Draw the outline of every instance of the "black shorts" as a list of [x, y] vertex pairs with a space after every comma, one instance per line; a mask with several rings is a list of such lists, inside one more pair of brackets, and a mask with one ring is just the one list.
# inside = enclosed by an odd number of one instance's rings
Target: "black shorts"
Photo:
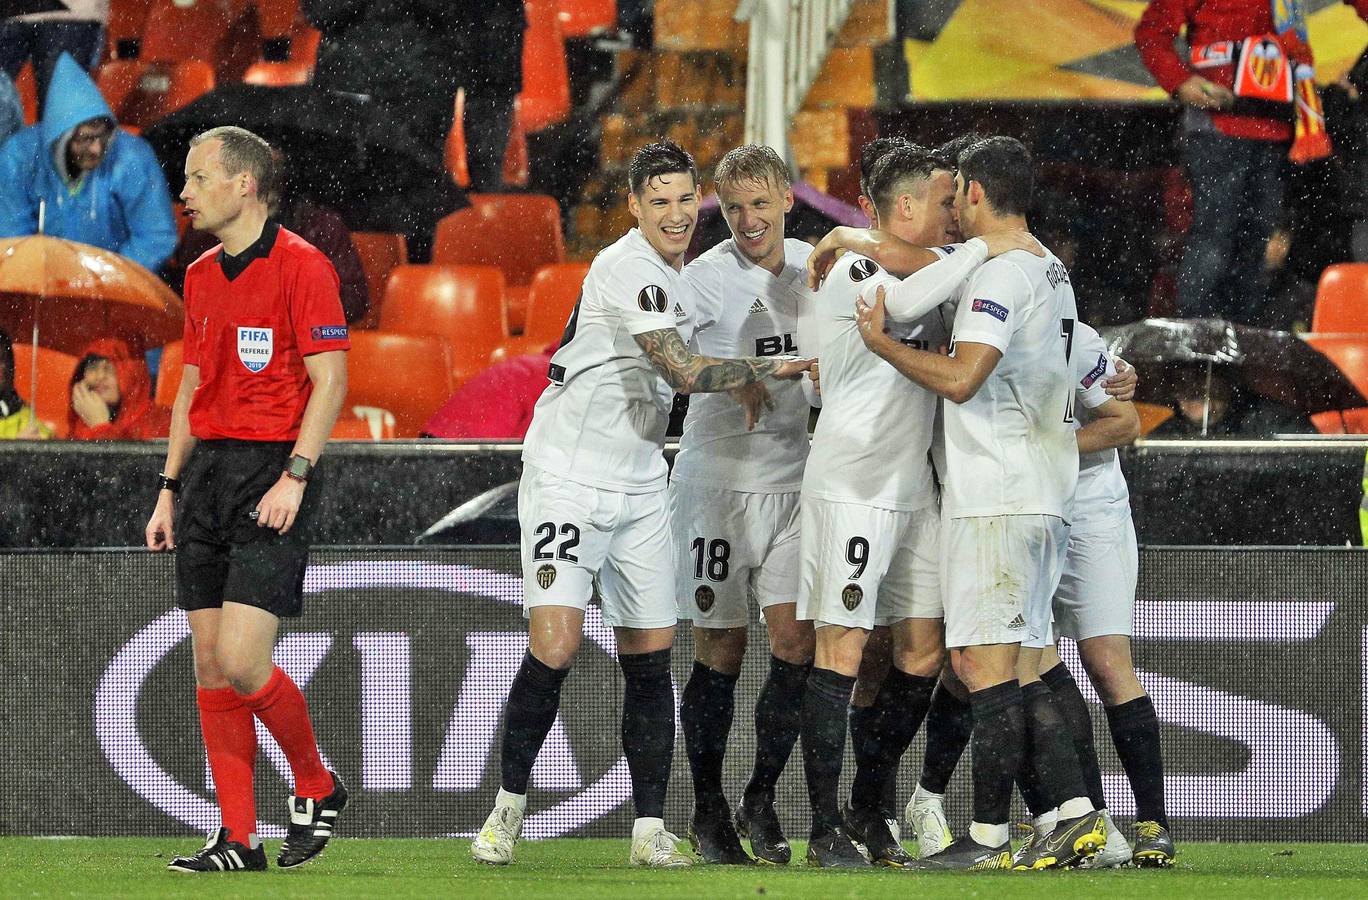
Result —
[[186, 611], [221, 607], [225, 600], [257, 607], [281, 617], [295, 617], [302, 613], [303, 586], [319, 489], [312, 475], [295, 521], [287, 534], [259, 525], [252, 515], [259, 501], [279, 479], [292, 451], [293, 443], [228, 440], [199, 441], [180, 477], [182, 485], [174, 523], [177, 605]]

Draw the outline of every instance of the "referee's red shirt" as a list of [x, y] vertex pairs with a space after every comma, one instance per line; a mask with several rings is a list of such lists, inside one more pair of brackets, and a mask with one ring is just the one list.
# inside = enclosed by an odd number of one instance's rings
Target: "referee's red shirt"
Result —
[[237, 257], [228, 257], [218, 245], [188, 267], [184, 284], [184, 364], [198, 366], [200, 379], [189, 409], [190, 430], [196, 438], [268, 441], [295, 441], [312, 388], [303, 357], [320, 352], [349, 349], [348, 332], [340, 299], [338, 277], [327, 256], [295, 234], [269, 221], [259, 240]]

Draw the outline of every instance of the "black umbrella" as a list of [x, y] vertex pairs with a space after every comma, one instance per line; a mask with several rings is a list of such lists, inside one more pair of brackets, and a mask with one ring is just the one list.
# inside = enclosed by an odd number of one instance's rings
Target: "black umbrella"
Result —
[[201, 132], [220, 125], [236, 125], [254, 132], [280, 148], [287, 156], [290, 191], [336, 209], [352, 229], [409, 233], [428, 231], [439, 218], [469, 203], [444, 168], [440, 149], [418, 145], [384, 108], [363, 95], [321, 90], [310, 85], [283, 87], [232, 84], [219, 87], [156, 123], [144, 132], [173, 185], [181, 184], [190, 138]]
[[1266, 398], [1304, 415], [1366, 406], [1364, 396], [1327, 357], [1292, 333], [1261, 329], [1218, 319], [1147, 319], [1136, 323], [1099, 329], [1112, 352], [1145, 371], [1148, 367], [1155, 377], [1141, 378], [1140, 399], [1168, 405], [1171, 401], [1174, 382], [1166, 370], [1205, 365], [1208, 381], [1213, 371], [1220, 371], [1222, 375], [1256, 397]]

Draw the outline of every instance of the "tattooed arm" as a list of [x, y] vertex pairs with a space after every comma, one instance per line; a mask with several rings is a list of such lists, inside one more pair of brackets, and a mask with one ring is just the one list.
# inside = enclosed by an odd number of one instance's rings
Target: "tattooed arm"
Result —
[[635, 339], [655, 369], [675, 392], [685, 394], [729, 391], [771, 377], [788, 379], [797, 377], [811, 366], [813, 360], [791, 360], [753, 357], [729, 359], [697, 355], [690, 351], [674, 327], [634, 335]]

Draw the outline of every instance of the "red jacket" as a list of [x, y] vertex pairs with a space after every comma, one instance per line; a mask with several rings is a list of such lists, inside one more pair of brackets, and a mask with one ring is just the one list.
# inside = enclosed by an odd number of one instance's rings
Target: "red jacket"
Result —
[[[1161, 87], [1171, 94], [1191, 75], [1198, 74], [1227, 88], [1234, 87], [1234, 66], [1218, 67], [1195, 73], [1174, 48], [1174, 40], [1185, 31], [1187, 42], [1193, 46], [1228, 40], [1238, 40], [1275, 31], [1270, 0], [1152, 0], [1138, 22], [1134, 33], [1137, 48], [1143, 61]], [[1292, 134], [1292, 112], [1285, 118], [1269, 118], [1221, 113], [1211, 113], [1212, 123], [1222, 133], [1234, 137], [1279, 141], [1291, 140]], [[1312, 62], [1310, 49], [1293, 38], [1288, 50], [1290, 56], [1302, 62]], [[1368, 0], [1342, 0], [1348, 5], [1354, 6], [1361, 17], [1368, 18]]]
[[113, 339], [101, 339], [89, 345], [80, 356], [96, 354], [110, 359], [115, 368], [121, 397], [117, 414], [112, 422], [91, 427], [73, 409], [68, 414], [71, 440], [144, 440], [168, 437], [172, 410], [152, 404], [150, 375], [145, 361], [140, 357], [133, 357], [124, 341]]
[[554, 345], [541, 354], [514, 357], [492, 366], [474, 376], [457, 390], [423, 427], [422, 434], [434, 438], [459, 439], [522, 440], [530, 426], [535, 404], [548, 383], [547, 371]]

